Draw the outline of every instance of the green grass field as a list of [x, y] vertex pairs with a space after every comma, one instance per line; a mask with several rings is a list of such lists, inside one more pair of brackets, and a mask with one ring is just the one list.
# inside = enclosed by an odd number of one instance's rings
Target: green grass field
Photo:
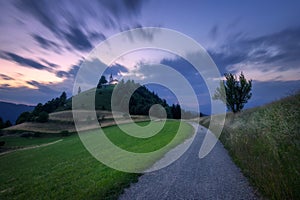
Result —
[[5, 147], [10, 148], [25, 147], [29, 146], [45, 144], [48, 143], [53, 142], [60, 139], [60, 137], [55, 137], [57, 136], [51, 137], [40, 138], [38, 137], [26, 138], [13, 135], [14, 136], [9, 136], [1, 137], [0, 140], [5, 142]]
[[[299, 121], [300, 117], [300, 93], [261, 107], [247, 110], [235, 115], [229, 113], [226, 118], [225, 126], [221, 135], [220, 140], [229, 151], [232, 157], [237, 164], [241, 168], [243, 172], [258, 189], [262, 195], [270, 199], [300, 199], [300, 125]], [[203, 124], [208, 126], [209, 120], [202, 119]]]
[[[64, 137], [63, 141], [47, 146], [38, 148], [15, 152], [0, 156], [0, 199], [116, 199], [125, 187], [128, 187], [130, 183], [137, 180], [139, 174], [126, 173], [115, 170], [108, 167], [99, 162], [89, 154], [79, 139], [78, 135], [73, 135], [68, 137]], [[167, 143], [173, 138], [179, 122], [175, 121], [168, 121], [163, 129], [158, 135], [151, 138], [140, 141], [132, 140], [132, 138], [126, 136], [115, 126], [105, 128], [105, 134], [114, 142], [121, 147], [130, 150], [145, 152], [149, 152]], [[184, 123], [182, 131], [184, 136], [179, 143], [192, 135], [193, 129], [190, 125]], [[13, 143], [17, 145], [23, 145], [34, 144], [34, 140], [31, 142], [21, 139]], [[48, 143], [50, 138], [43, 138], [35, 141], [40, 144], [45, 139]], [[141, 127], [147, 123], [140, 123]]]

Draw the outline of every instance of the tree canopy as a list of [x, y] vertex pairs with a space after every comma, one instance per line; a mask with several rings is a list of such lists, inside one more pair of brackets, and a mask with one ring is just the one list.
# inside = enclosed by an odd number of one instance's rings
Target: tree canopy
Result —
[[133, 80], [129, 80], [125, 83], [122, 79], [116, 87], [114, 92], [116, 96], [115, 100], [115, 105], [119, 105], [117, 106], [118, 111], [124, 112], [128, 106], [129, 101], [129, 113], [132, 115], [148, 115], [150, 107], [155, 104], [160, 104], [165, 110], [168, 118], [172, 118], [179, 119], [181, 118], [181, 109], [179, 104], [174, 105], [170, 106], [167, 103], [165, 99], [162, 99], [154, 92], [149, 91], [146, 87], [134, 82]]
[[0, 118], [0, 129], [6, 128], [12, 126], [11, 122], [8, 120], [5, 121], [5, 123], [1, 117]]
[[54, 98], [46, 103], [45, 104], [39, 103], [37, 105], [32, 112], [25, 112], [21, 113], [17, 120], [16, 119], [16, 124], [18, 124], [29, 121], [45, 122], [48, 121], [49, 115], [48, 117], [48, 113], [50, 113], [56, 111], [64, 110], [68, 108], [66, 108], [67, 96], [65, 92], [64, 92], [60, 95], [61, 96], [54, 99]]
[[244, 108], [244, 106], [252, 96], [251, 90], [252, 88], [252, 80], [247, 80], [242, 72], [241, 73], [238, 78], [237, 76], [230, 73], [226, 73], [225, 75], [226, 81], [221, 81], [220, 83], [220, 87], [217, 88], [216, 92], [213, 97], [213, 99], [218, 99], [226, 103], [227, 108], [234, 113], [239, 112]]
[[103, 84], [107, 83], [108, 82], [105, 77], [105, 76], [102, 75], [98, 83], [97, 88], [101, 88]]

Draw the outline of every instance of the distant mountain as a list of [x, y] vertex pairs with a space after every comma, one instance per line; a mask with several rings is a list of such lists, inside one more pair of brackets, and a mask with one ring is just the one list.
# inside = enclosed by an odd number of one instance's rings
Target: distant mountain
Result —
[[15, 122], [18, 117], [22, 112], [31, 111], [33, 110], [35, 106], [30, 106], [22, 104], [17, 104], [5, 102], [1, 102], [0, 100], [0, 117], [4, 120], [2, 121], [11, 120], [9, 121], [13, 124], [15, 124]]

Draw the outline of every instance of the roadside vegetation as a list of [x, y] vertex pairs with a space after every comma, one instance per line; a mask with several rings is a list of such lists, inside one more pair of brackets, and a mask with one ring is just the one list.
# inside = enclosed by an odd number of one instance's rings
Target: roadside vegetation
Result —
[[[116, 199], [126, 186], [127, 188], [130, 183], [136, 181], [140, 174], [134, 174], [121, 172], [110, 168], [104, 165], [91, 156], [81, 143], [78, 135], [70, 135], [72, 136], [62, 138], [63, 140], [54, 144], [33, 149], [13, 152], [0, 156], [0, 199], [103, 199]], [[148, 139], [144, 139], [137, 141], [125, 136], [117, 126], [113, 126], [104, 128], [106, 135], [117, 145], [124, 149], [141, 152], [150, 152], [168, 143], [173, 137], [178, 128], [179, 121], [167, 121], [160, 133]], [[56, 137], [48, 138], [25, 138], [12, 141], [7, 137], [6, 142], [10, 145], [25, 146], [44, 143], [42, 139], [45, 139], [45, 143], [51, 142], [62, 137]], [[192, 135], [194, 129], [188, 124], [184, 123], [184, 127], [181, 131], [183, 136], [178, 144]], [[140, 122], [139, 125], [143, 126], [147, 125], [147, 122]], [[148, 164], [150, 168], [154, 161]]]
[[[220, 137], [221, 141], [228, 150], [236, 164], [240, 167], [245, 175], [249, 178], [253, 185], [257, 187], [262, 195], [270, 199], [300, 199], [300, 125], [299, 121], [300, 117], [300, 93], [296, 94], [264, 106], [246, 110], [236, 114], [228, 113], [223, 131]], [[209, 123], [208, 118], [202, 118], [200, 123], [208, 127]]]
[[6, 128], [12, 126], [11, 122], [8, 120], [4, 122], [2, 118], [0, 116], [0, 129]]

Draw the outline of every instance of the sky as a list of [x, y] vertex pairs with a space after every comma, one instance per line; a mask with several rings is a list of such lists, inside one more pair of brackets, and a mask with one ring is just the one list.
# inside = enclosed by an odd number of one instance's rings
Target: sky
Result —
[[[257, 106], [276, 100], [300, 90], [300, 1], [290, 1], [286, 2], [274, 0], [264, 1], [205, 1], [163, 0], [159, 1], [151, 0], [147, 1], [131, 0], [106, 0], [92, 1], [69, 0], [57, 1], [37, 0], [17, 1], [9, 0], [0, 2], [0, 101], [35, 105], [40, 102], [44, 103], [49, 100], [60, 95], [64, 90], [71, 97], [75, 77], [81, 65], [90, 54], [90, 52], [102, 42], [121, 32], [135, 28], [150, 27], [158, 27], [171, 29], [184, 34], [196, 41], [207, 51], [217, 66], [221, 74], [228, 73], [239, 74], [242, 70], [246, 77], [253, 80], [253, 94], [246, 108]], [[192, 85], [198, 96], [200, 106], [204, 113], [210, 113], [209, 103], [210, 99], [205, 84], [199, 75], [193, 71], [193, 67], [182, 58], [169, 52], [149, 50], [143, 50], [124, 55], [115, 61], [106, 72], [106, 77], [111, 73], [118, 78], [134, 73], [142, 76], [150, 71], [138, 66], [142, 63], [154, 63], [168, 65], [184, 75]], [[155, 90], [170, 103], [177, 103], [167, 90], [149, 85], [150, 89]], [[150, 39], [156, 35], [145, 34], [145, 39]], [[194, 105], [183, 105], [188, 109], [192, 109]]]

